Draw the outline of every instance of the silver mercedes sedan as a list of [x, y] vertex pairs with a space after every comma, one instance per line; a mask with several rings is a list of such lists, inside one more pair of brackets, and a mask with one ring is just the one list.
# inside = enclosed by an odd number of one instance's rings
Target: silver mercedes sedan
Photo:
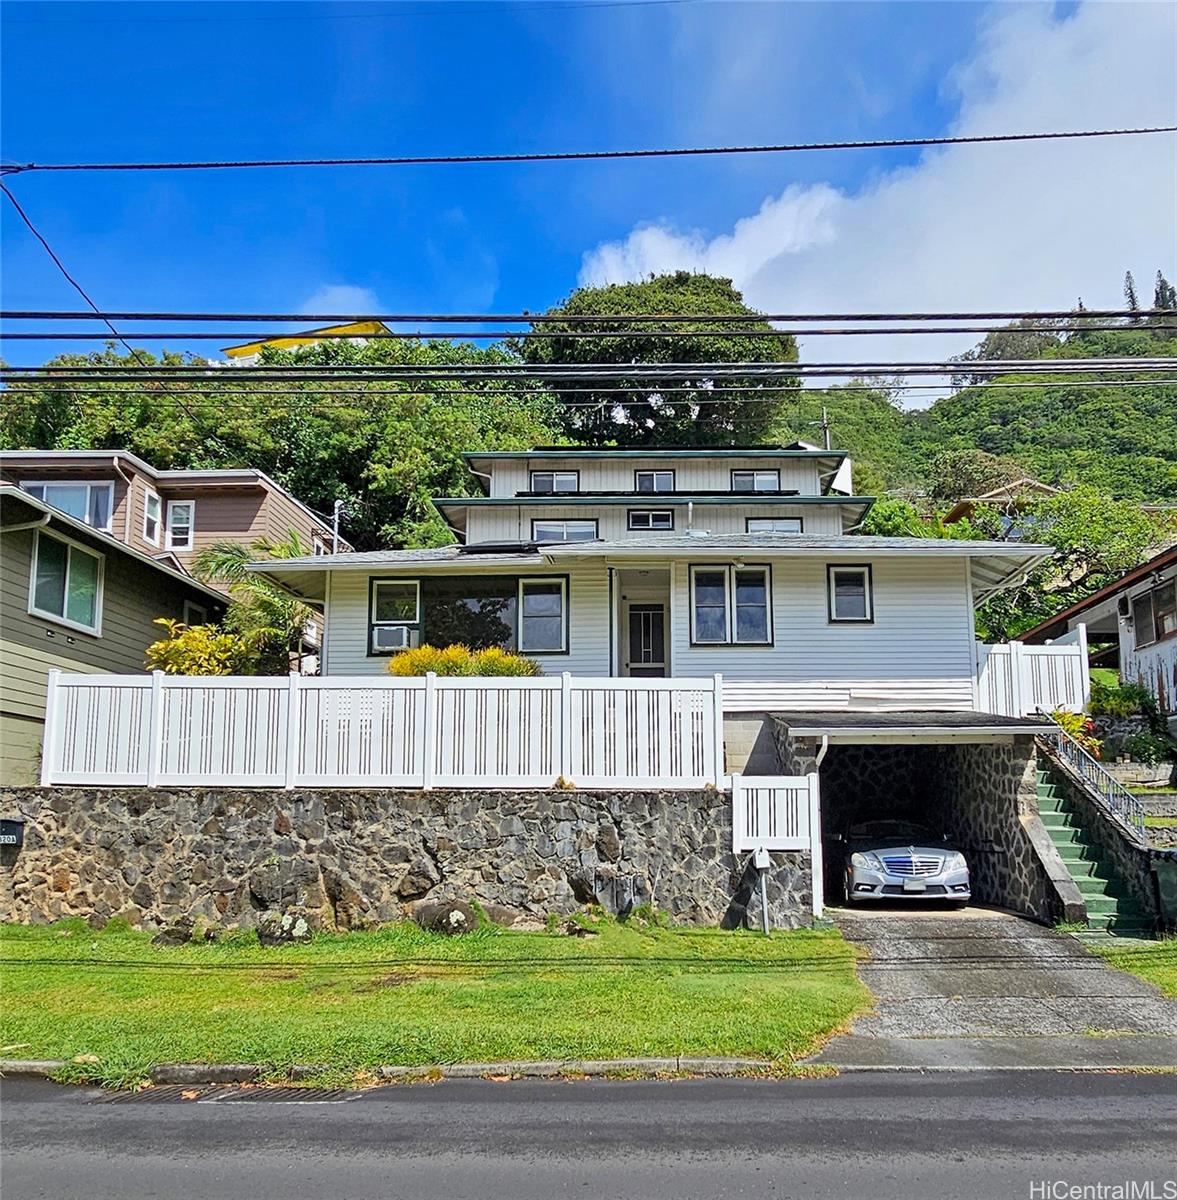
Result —
[[949, 845], [946, 838], [919, 824], [903, 820], [874, 820], [850, 826], [843, 838], [846, 845], [846, 899], [851, 902], [888, 900], [931, 900], [952, 901], [962, 906], [972, 898], [969, 871], [964, 855]]

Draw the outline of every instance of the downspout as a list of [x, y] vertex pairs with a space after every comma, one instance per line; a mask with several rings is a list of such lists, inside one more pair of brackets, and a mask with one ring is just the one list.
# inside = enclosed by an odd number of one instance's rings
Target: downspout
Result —
[[819, 770], [829, 749], [829, 734], [822, 734], [820, 745], [815, 760], [815, 770]]
[[7, 533], [28, 530], [40, 529], [47, 525], [53, 514], [51, 513], [45, 513], [38, 520], [10, 525], [0, 526], [0, 532]]

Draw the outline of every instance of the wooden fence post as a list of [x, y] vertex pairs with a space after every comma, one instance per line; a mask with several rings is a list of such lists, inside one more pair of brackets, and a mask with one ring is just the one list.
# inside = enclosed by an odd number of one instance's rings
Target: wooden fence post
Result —
[[61, 673], [59, 669], [53, 668], [48, 671], [45, 717], [43, 732], [40, 777], [40, 787], [49, 787], [53, 782], [53, 776], [57, 763], [56, 758], [57, 754], [56, 737], [59, 721], [58, 705], [60, 696], [58, 684]]
[[819, 775], [815, 772], [807, 776], [808, 784], [808, 809], [811, 869], [812, 914], [815, 919], [822, 917], [824, 909], [824, 868], [821, 829], [820, 790]]
[[149, 715], [148, 753], [147, 768], [147, 788], [156, 788], [158, 785], [163, 747], [164, 701], [163, 695], [164, 673], [158, 670], [152, 672], [151, 697]]
[[284, 788], [291, 791], [295, 786], [301, 745], [302, 722], [301, 717], [300, 688], [301, 675], [297, 672], [293, 672], [289, 675], [286, 696], [286, 732], [287, 738]]

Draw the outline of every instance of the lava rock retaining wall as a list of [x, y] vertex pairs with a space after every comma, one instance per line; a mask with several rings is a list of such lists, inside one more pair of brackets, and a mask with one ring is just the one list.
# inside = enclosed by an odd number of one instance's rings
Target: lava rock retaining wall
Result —
[[[253, 927], [263, 913], [298, 911], [315, 927], [348, 929], [403, 918], [418, 904], [447, 900], [478, 901], [496, 921], [539, 921], [593, 902], [621, 915], [649, 903], [678, 923], [735, 926], [760, 922], [758, 878], [745, 857], [731, 853], [731, 798], [713, 790], [652, 792], [560, 791], [119, 789], [61, 788], [0, 791], [0, 813], [26, 819], [23, 849], [0, 851], [0, 919], [37, 924], [76, 914], [99, 925], [117, 914], [137, 927], [158, 928], [189, 916], [225, 926]], [[777, 925], [794, 927], [811, 921], [811, 881], [808, 854], [774, 854], [768, 881], [770, 919]]]

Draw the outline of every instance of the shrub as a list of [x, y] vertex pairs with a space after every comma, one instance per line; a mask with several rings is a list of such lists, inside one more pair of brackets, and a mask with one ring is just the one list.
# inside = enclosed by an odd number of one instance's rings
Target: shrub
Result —
[[1166, 737], [1152, 733], [1139, 733], [1127, 739], [1124, 744], [1124, 749], [1130, 758], [1137, 762], [1153, 765], [1177, 756], [1177, 746]]
[[1101, 758], [1102, 746], [1100, 740], [1093, 735], [1094, 724], [1084, 713], [1075, 713], [1063, 710], [1056, 710], [1052, 715], [1053, 720], [1076, 742], [1094, 758]]
[[440, 676], [485, 676], [528, 677], [540, 675], [541, 669], [537, 663], [523, 656], [494, 647], [476, 651], [460, 643], [441, 648], [426, 645], [398, 653], [389, 660], [388, 671], [395, 676], [421, 676], [431, 672]]
[[1091, 695], [1089, 710], [1094, 716], [1122, 717], [1139, 714], [1147, 716], [1151, 723], [1157, 708], [1156, 698], [1141, 684], [1131, 682], [1110, 685], [1094, 678], [1091, 683]]
[[172, 675], [210, 676], [254, 673], [257, 655], [256, 648], [252, 640], [240, 634], [228, 633], [213, 625], [188, 626], [170, 618], [158, 618], [153, 622], [167, 629], [167, 637], [147, 646], [145, 666], [150, 670], [159, 670]]

